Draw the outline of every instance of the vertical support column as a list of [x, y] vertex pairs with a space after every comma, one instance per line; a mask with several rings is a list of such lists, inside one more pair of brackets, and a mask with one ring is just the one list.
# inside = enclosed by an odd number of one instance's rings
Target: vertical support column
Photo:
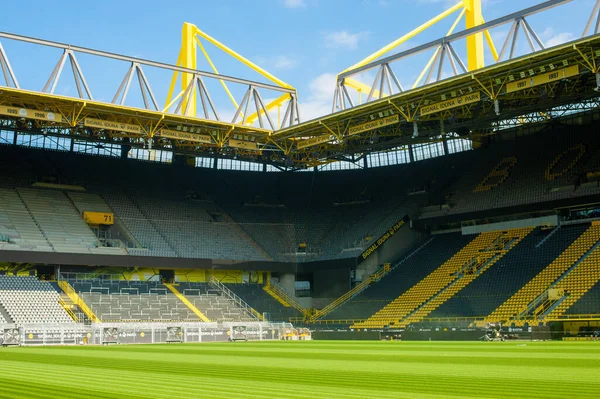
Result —
[[[183, 67], [195, 70], [197, 69], [197, 57], [195, 37], [195, 25], [188, 23], [184, 23], [182, 31], [181, 64], [179, 64]], [[197, 94], [195, 89], [188, 98], [183, 98], [182, 110], [184, 110], [184, 115], [191, 116], [196, 116], [196, 102]], [[194, 77], [194, 75], [189, 73], [182, 73], [182, 91], [185, 91]]]
[[[484, 57], [483, 36], [483, 32], [478, 33], [468, 36], [466, 40], [468, 60], [468, 69], [471, 71], [485, 67]], [[463, 0], [466, 11], [465, 17], [466, 25], [466, 29], [472, 28], [483, 24], [483, 19], [481, 5], [481, 0]]]

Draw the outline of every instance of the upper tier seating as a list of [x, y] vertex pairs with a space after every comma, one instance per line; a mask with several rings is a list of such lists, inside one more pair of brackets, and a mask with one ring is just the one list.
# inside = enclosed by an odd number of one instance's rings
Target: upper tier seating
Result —
[[17, 192], [11, 189], [0, 189], [0, 249], [47, 251], [53, 250], [33, 219]]
[[144, 249], [129, 248], [128, 252], [132, 255], [170, 257], [177, 257], [179, 256], [169, 244], [166, 240], [164, 236], [160, 234], [154, 225], [139, 209], [125, 193], [115, 192], [104, 192], [103, 197], [115, 212], [119, 219], [134, 236]]
[[41, 281], [32, 276], [6, 276], [0, 275], [0, 304], [4, 309], [15, 324], [20, 325], [27, 324], [46, 323], [73, 324], [73, 320], [59, 302], [59, 294], [49, 282]]
[[138, 207], [146, 217], [166, 239], [174, 250], [182, 257], [191, 258], [229, 259], [233, 253], [240, 259], [251, 260], [268, 260], [265, 256], [235, 223], [215, 222], [201, 205], [201, 203], [194, 201], [176, 201], [164, 198], [160, 199], [147, 197], [136, 201]]
[[447, 191], [449, 210], [426, 214], [424, 217], [430, 217], [451, 214], [465, 213], [573, 198], [583, 196], [600, 194], [600, 188], [596, 181], [587, 182], [586, 173], [599, 170], [600, 162], [600, 140], [596, 134], [588, 134], [596, 128], [580, 129], [567, 129], [560, 131], [543, 133], [547, 136], [542, 142], [537, 135], [521, 139], [517, 143], [508, 141], [474, 152], [476, 156], [471, 173], [466, 173], [455, 182]]
[[[426, 195], [418, 195], [406, 200], [410, 187], [421, 186], [425, 180], [434, 182], [431, 171], [423, 170], [416, 165], [411, 173], [399, 176], [391, 170], [374, 170], [369, 175], [341, 172], [335, 176], [327, 173], [320, 174], [314, 179], [308, 174], [281, 175], [180, 168], [168, 165], [20, 148], [0, 146], [0, 152], [9, 164], [27, 164], [22, 168], [13, 170], [20, 178], [6, 180], [8, 186], [19, 190], [31, 207], [30, 212], [55, 234], [57, 220], [47, 221], [44, 215], [51, 205], [54, 212], [64, 212], [70, 216], [60, 219], [67, 222], [77, 213], [79, 226], [86, 226], [80, 218], [84, 210], [113, 211], [116, 219], [133, 238], [128, 242], [136, 244], [126, 250], [131, 255], [245, 260], [310, 261], [358, 256], [370, 243], [366, 237], [377, 237], [408, 213], [414, 215], [426, 199]], [[71, 237], [52, 235], [50, 244], [56, 243], [61, 251], [71, 249], [78, 252], [98, 251], [98, 243], [91, 245], [80, 240], [91, 233], [80, 234], [76, 229], [75, 239], [82, 242], [72, 242]], [[33, 182], [48, 180], [65, 185], [76, 185], [86, 188], [86, 193], [43, 190], [24, 188]], [[278, 204], [277, 208], [241, 206], [258, 196], [264, 204]], [[299, 255], [296, 251], [301, 243], [306, 244], [306, 253]], [[441, 167], [438, 176], [454, 169]], [[394, 176], [397, 184], [389, 185], [390, 176]], [[33, 191], [45, 199], [31, 198]], [[442, 166], [449, 160], [436, 160]], [[350, 205], [333, 206], [337, 202]]]
[[[240, 260], [301, 262], [355, 257], [371, 244], [369, 238], [377, 237], [407, 213], [413, 219], [419, 217], [418, 210], [429, 205], [448, 204], [448, 210], [428, 212], [420, 218], [451, 216], [587, 196], [600, 195], [600, 188], [593, 176], [587, 178], [586, 171], [597, 171], [600, 166], [600, 140], [592, 127], [566, 127], [544, 132], [545, 141], [534, 135], [511, 141], [496, 141], [486, 148], [429, 160], [386, 168], [318, 173], [260, 173], [212, 170], [105, 157], [94, 157], [57, 151], [47, 151], [0, 144], [4, 167], [0, 172], [1, 186], [19, 191], [41, 233], [50, 232], [42, 241], [34, 230], [19, 232], [18, 220], [0, 203], [0, 247], [12, 250], [23, 244], [28, 249], [91, 253], [104, 252], [79, 215], [88, 206], [112, 210], [131, 236], [135, 247], [126, 251], [132, 255]], [[30, 189], [32, 182], [49, 182], [78, 185], [88, 190], [85, 194], [69, 193], [77, 211], [63, 192]], [[48, 210], [61, 216], [53, 218], [47, 216]], [[297, 253], [300, 244], [306, 244], [306, 248]]]
[[90, 253], [89, 249], [98, 247], [98, 239], [89, 228], [67, 197], [63, 192], [51, 190], [21, 189], [17, 190], [23, 201], [29, 210], [50, 244], [52, 245], [56, 252], [77, 252]]

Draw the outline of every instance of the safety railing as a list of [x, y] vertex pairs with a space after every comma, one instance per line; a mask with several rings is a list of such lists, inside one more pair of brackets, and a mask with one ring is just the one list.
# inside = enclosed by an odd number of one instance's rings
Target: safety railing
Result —
[[486, 318], [482, 316], [477, 316], [479, 317], [443, 317], [427, 318], [423, 318], [420, 322], [475, 322], [482, 321]]
[[373, 283], [379, 280], [388, 273], [392, 269], [389, 263], [382, 268], [362, 282], [341, 296], [336, 299], [332, 302], [323, 308], [315, 312], [312, 316], [310, 321], [312, 322], [330, 312], [349, 299], [355, 296], [361, 292]]
[[73, 287], [65, 280], [59, 280], [58, 283], [59, 286], [63, 291], [71, 300], [74, 304], [78, 306], [89, 319], [93, 322], [98, 322], [100, 321], [94, 313], [75, 291]]
[[69, 305], [61, 298], [59, 298], [59, 303], [65, 310], [70, 317], [77, 323], [79, 322], [79, 319], [75, 314]]
[[273, 296], [278, 297], [277, 299], [284, 304], [294, 308], [300, 312], [306, 317], [309, 315], [309, 310], [300, 304], [295, 297], [290, 294], [282, 287], [276, 283], [269, 281], [265, 286], [265, 290]]
[[211, 285], [221, 291], [222, 294], [233, 302], [237, 306], [245, 310], [255, 318], [260, 321], [264, 320], [263, 315], [250, 306], [242, 299], [238, 296], [231, 290], [219, 281], [213, 277], [209, 280]]
[[432, 241], [432, 237], [424, 243], [402, 259], [402, 260], [393, 265], [393, 266], [389, 263], [384, 264], [384, 266], [376, 272], [344, 294], [320, 310], [316, 310], [314, 314], [311, 316], [310, 321], [313, 322], [317, 319], [331, 312], [343, 303], [357, 295], [373, 283], [377, 282], [394, 269], [404, 263]]
[[169, 290], [184, 304], [197, 316], [204, 322], [210, 322], [209, 318], [203, 313], [190, 301], [175, 287], [172, 284], [166, 283], [163, 285]]
[[364, 321], [364, 319], [341, 319], [337, 320], [311, 320], [310, 322], [311, 324], [324, 325], [346, 325], [344, 324], [351, 325], [356, 323], [360, 323]]
[[543, 321], [547, 322], [552, 321], [569, 321], [574, 320], [578, 321], [587, 320], [600, 320], [600, 314], [564, 314], [552, 319], [548, 318], [547, 318]]

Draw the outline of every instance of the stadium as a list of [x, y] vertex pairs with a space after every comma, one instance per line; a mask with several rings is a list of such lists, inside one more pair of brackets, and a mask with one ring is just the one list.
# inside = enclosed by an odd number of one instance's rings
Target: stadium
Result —
[[[336, 75], [328, 113], [314, 119], [303, 119], [303, 101], [294, 87], [187, 21], [171, 63], [0, 30], [0, 373], [0, 398], [556, 398], [591, 398], [600, 390], [600, 1], [547, 0], [522, 9], [511, 3], [511, 14], [485, 20], [481, 0], [462, 0], [427, 20], [411, 22], [409, 32]], [[577, 14], [583, 35], [550, 46], [540, 38], [549, 11]], [[446, 21], [445, 35], [430, 41], [411, 41]], [[221, 62], [239, 62], [246, 71], [238, 76], [219, 72]], [[406, 63], [420, 69], [407, 78]], [[112, 98], [94, 94], [110, 88]], [[47, 62], [32, 58], [50, 54]]]

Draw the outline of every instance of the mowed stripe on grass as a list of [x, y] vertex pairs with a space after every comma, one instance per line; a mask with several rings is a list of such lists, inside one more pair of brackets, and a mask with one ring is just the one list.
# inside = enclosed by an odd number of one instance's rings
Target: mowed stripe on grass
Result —
[[382, 398], [585, 398], [596, 397], [600, 389], [600, 342], [493, 342], [384, 342], [314, 341], [310, 342], [269, 342], [150, 345], [119, 345], [104, 347], [28, 347], [0, 349], [0, 398], [195, 398], [220, 399], [283, 398], [339, 399]]

